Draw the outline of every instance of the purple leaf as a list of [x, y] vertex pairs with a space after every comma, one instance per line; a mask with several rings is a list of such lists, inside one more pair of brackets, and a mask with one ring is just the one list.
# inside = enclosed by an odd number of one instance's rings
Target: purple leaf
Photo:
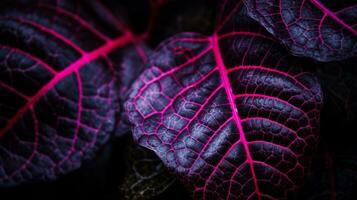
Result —
[[[152, 50], [145, 45], [140, 45], [132, 46], [129, 48], [124, 50], [121, 54], [122, 56], [116, 57], [116, 63], [120, 63], [118, 71], [121, 71], [118, 78], [120, 81], [120, 92], [119, 97], [121, 102], [125, 102], [128, 97], [128, 92], [129, 88], [140, 74], [146, 69], [148, 63], [148, 57], [152, 54]], [[130, 124], [127, 119], [126, 113], [121, 111], [120, 121], [118, 121], [115, 136], [120, 137], [130, 132]], [[120, 110], [124, 110], [121, 107]], [[119, 105], [122, 106], [122, 104]]]
[[227, 15], [218, 17], [220, 22], [214, 34], [208, 37], [197, 33], [184, 33], [174, 36], [162, 43], [151, 58], [151, 67], [143, 72], [132, 88], [130, 97], [125, 106], [130, 121], [133, 125], [133, 135], [136, 142], [154, 151], [162, 160], [167, 167], [192, 189], [195, 199], [287, 199], [301, 184], [306, 173], [311, 153], [318, 139], [319, 118], [322, 96], [318, 81], [309, 69], [312, 65], [289, 56], [267, 33], [259, 30], [259, 26], [240, 15], [240, 3], [232, 5], [227, 1], [221, 12]]
[[0, 186], [9, 186], [27, 182], [52, 180], [75, 169], [79, 168], [83, 160], [92, 158], [96, 152], [108, 139], [118, 120], [119, 86], [117, 78], [122, 74], [122, 70], [117, 70], [121, 65], [114, 60], [122, 55], [122, 49], [130, 48], [139, 44], [148, 34], [135, 35], [127, 26], [122, 19], [110, 12], [107, 6], [97, 1], [90, 1], [83, 5], [81, 1], [60, 1], [56, 4], [43, 1], [32, 1], [31, 4], [26, 4], [19, 7], [2, 6], [0, 16]]
[[249, 12], [250, 16], [256, 20], [278, 39], [294, 54], [298, 56], [304, 56], [316, 59], [320, 61], [324, 61], [341, 60], [352, 57], [357, 55], [357, 4], [345, 3], [342, 1], [326, 1], [310, 0], [306, 1], [300, 0], [284, 1], [270, 0], [266, 1], [248, 0], [244, 0]]

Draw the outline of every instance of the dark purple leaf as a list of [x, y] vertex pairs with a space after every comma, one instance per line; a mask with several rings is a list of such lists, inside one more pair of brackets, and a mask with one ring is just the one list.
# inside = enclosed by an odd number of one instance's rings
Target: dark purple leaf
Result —
[[[135, 48], [131, 48], [127, 51], [123, 57], [123, 59], [120, 63], [121, 63], [120, 67], [121, 67], [120, 71], [122, 71], [121, 84], [122, 86], [123, 84], [122, 90], [120, 93], [122, 97], [120, 98], [125, 99], [127, 98], [127, 93], [128, 87], [130, 87], [135, 80], [144, 70], [147, 64], [147, 60], [150, 55], [151, 55], [152, 51], [152, 50], [145, 46], [141, 45], [142, 46], [138, 46]], [[141, 55], [137, 53], [140, 51]], [[133, 66], [137, 66], [134, 69]]]
[[125, 106], [130, 121], [133, 125], [134, 139], [141, 145], [153, 150], [162, 160], [168, 168], [179, 176], [192, 190], [196, 199], [286, 199], [300, 186], [306, 173], [311, 153], [318, 139], [319, 117], [322, 96], [318, 81], [310, 71], [312, 64], [297, 60], [290, 56], [266, 33], [259, 30], [259, 26], [238, 14], [242, 3], [225, 2], [221, 12], [226, 14], [218, 17], [220, 22], [214, 34], [208, 37], [197, 33], [184, 33], [174, 36], [162, 43], [151, 58], [151, 67], [143, 72], [132, 88], [130, 97]]
[[113, 10], [109, 11], [108, 6], [97, 1], [90, 1], [86, 2], [69, 0], [50, 3], [46, 1], [29, 1], [22, 4], [18, 3], [19, 7], [2, 4], [0, 11], [0, 186], [9, 186], [26, 182], [52, 180], [61, 175], [78, 168], [83, 160], [92, 158], [97, 151], [108, 139], [118, 120], [119, 86], [118, 82], [127, 83], [130, 82], [117, 80], [120, 64], [113, 61], [122, 55], [122, 50], [133, 46], [137, 47], [148, 34], [135, 35], [128, 27], [121, 18], [116, 15]]
[[357, 4], [347, 1], [307, 0], [309, 1], [297, 0], [286, 1], [280, 0], [267, 0], [262, 1], [254, 0], [243, 0], [248, 8], [250, 16], [256, 20], [285, 45], [294, 54], [298, 56], [305, 56], [322, 61], [342, 60], [357, 55]]
[[[132, 46], [126, 49], [123, 49], [123, 52], [119, 53], [123, 56], [116, 56], [114, 63], [120, 63], [118, 71], [122, 73], [118, 73], [121, 87], [120, 88], [120, 92], [119, 97], [121, 102], [125, 102], [128, 97], [128, 92], [129, 88], [140, 74], [146, 69], [148, 63], [148, 57], [152, 54], [152, 50], [145, 45], [141, 44], [140, 45]], [[126, 116], [125, 112], [121, 112], [120, 120], [117, 125], [116, 132], [116, 136], [120, 137], [130, 132], [130, 126]], [[123, 107], [118, 109], [123, 110]], [[122, 107], [122, 104], [118, 105]]]

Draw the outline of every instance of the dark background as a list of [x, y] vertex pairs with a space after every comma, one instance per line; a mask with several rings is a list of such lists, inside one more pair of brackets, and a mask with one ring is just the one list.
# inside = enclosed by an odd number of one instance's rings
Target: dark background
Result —
[[[324, 105], [321, 115], [321, 140], [313, 161], [311, 171], [304, 186], [296, 199], [322, 200], [327, 199], [352, 200], [357, 198], [357, 143], [356, 139], [357, 132], [356, 128], [357, 122], [357, 79], [356, 58], [342, 62], [325, 64], [317, 64], [321, 67], [316, 70], [321, 82], [324, 94]], [[125, 136], [114, 138], [100, 151], [95, 159], [83, 163], [83, 167], [53, 182], [31, 184], [13, 188], [0, 189], [0, 199], [62, 199], [114, 199], [119, 200], [124, 198], [118, 187], [129, 172], [126, 162], [128, 145], [132, 143], [130, 132]], [[162, 40], [179, 32], [190, 31], [208, 34], [213, 30], [214, 13], [217, 6], [215, 1], [189, 1], [169, 0], [157, 14], [157, 18], [148, 44], [153, 48]], [[175, 181], [167, 190], [151, 199], [160, 200], [180, 200], [189, 199], [189, 195], [179, 182]], [[134, 1], [121, 1], [126, 8], [125, 12], [133, 14], [127, 16], [137, 23], [131, 24], [139, 31], [143, 26], [147, 13], [142, 10], [145, 6], [141, 8], [134, 6]]]

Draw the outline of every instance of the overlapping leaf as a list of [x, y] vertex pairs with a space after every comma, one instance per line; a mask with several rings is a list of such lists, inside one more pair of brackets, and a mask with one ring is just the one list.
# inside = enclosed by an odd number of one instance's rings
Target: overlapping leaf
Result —
[[184, 33], [174, 36], [162, 43], [151, 58], [151, 67], [143, 72], [132, 88], [130, 98], [126, 104], [126, 111], [133, 126], [134, 138], [139, 144], [152, 150], [160, 157], [167, 167], [178, 175], [192, 190], [196, 199], [285, 199], [290, 197], [292, 191], [296, 190], [302, 182], [309, 162], [309, 157], [317, 141], [319, 125], [319, 115], [322, 98], [318, 81], [309, 70], [312, 63], [294, 60], [268, 34], [260, 30], [256, 24], [240, 14], [241, 2], [225, 1], [220, 13], [225, 13], [219, 16], [220, 21], [213, 35], [208, 37], [197, 33]]
[[250, 16], [256, 20], [285, 45], [294, 54], [300, 56], [307, 56], [322, 61], [343, 60], [357, 55], [357, 4], [350, 1], [340, 1], [310, 0], [306, 1], [302, 0], [293, 0], [289, 1], [277, 0], [257, 1], [259, 0], [245, 0]]
[[96, 151], [106, 142], [113, 131], [118, 120], [119, 82], [126, 83], [117, 79], [121, 74], [119, 61], [123, 52], [131, 46], [135, 46], [139, 56], [141, 47], [137, 44], [148, 34], [136, 36], [113, 9], [97, 1], [68, 1], [27, 1], [23, 4], [16, 2], [16, 6], [11, 6], [8, 1], [6, 5], [1, 7], [0, 18], [0, 186], [8, 186], [26, 182], [52, 180], [61, 175], [80, 167], [82, 160], [92, 158]]

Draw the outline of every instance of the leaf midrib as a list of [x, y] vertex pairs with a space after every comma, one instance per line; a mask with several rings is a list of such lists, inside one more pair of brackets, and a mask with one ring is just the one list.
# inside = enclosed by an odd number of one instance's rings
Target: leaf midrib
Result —
[[67, 77], [74, 72], [78, 71], [85, 65], [100, 57], [105, 55], [117, 48], [121, 47], [133, 42], [133, 35], [129, 33], [125, 33], [124, 35], [110, 41], [106, 43], [100, 47], [88, 53], [83, 54], [79, 59], [71, 64], [62, 71], [58, 73], [46, 84], [34, 95], [28, 99], [27, 103], [19, 109], [17, 113], [7, 121], [6, 126], [0, 130], [0, 138], [2, 138], [15, 124], [23, 115], [25, 113], [32, 107], [51, 89], [60, 81]]
[[[242, 143], [245, 150], [247, 159], [249, 163], [255, 187], [255, 191], [257, 194], [259, 200], [260, 198], [260, 193], [254, 168], [253, 160], [251, 156], [250, 152], [243, 128], [241, 120], [239, 116], [238, 109], [235, 103], [235, 98], [231, 88], [227, 70], [222, 57], [219, 45], [219, 38], [216, 34], [211, 37], [211, 44], [216, 63], [220, 73], [221, 82], [223, 85], [227, 95], [227, 98], [229, 102], [232, 112], [233, 118], [236, 123], [239, 133], [240, 137], [238, 141], [232, 145], [232, 147], [228, 150], [228, 154], [235, 145], [240, 142]], [[217, 169], [218, 165], [217, 167], [214, 169]]]

